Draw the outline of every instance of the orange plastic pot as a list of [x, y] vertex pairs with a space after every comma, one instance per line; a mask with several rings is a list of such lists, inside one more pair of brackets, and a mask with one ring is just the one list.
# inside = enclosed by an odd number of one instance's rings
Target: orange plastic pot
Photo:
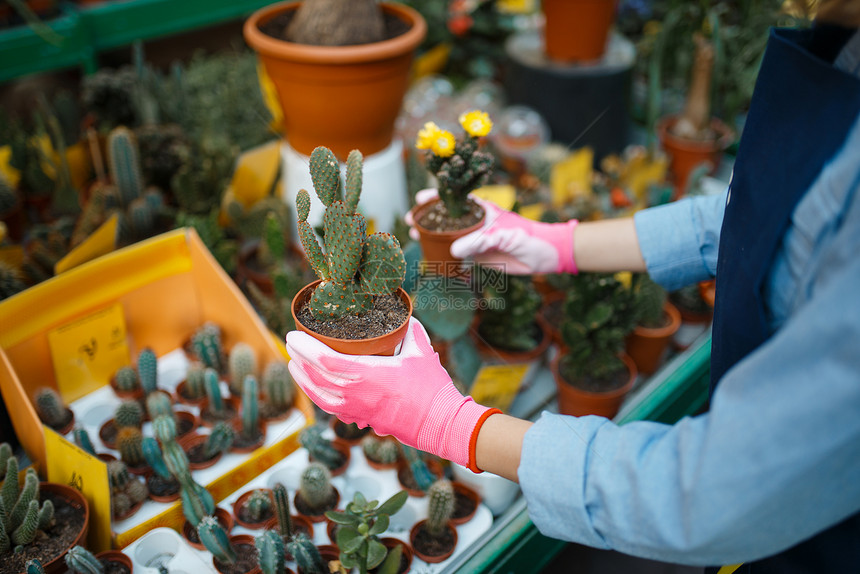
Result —
[[603, 56], [606, 48], [609, 30], [615, 18], [616, 4], [615, 0], [542, 0], [542, 8], [545, 18], [544, 39], [546, 56], [552, 60], [563, 62], [571, 62], [597, 60]]
[[632, 388], [637, 375], [636, 365], [629, 356], [623, 353], [619, 356], [628, 368], [629, 377], [627, 382], [621, 387], [608, 392], [598, 393], [586, 391], [573, 386], [562, 377], [559, 371], [559, 363], [565, 354], [561, 351], [551, 363], [551, 371], [554, 377], [558, 391], [558, 399], [559, 413], [576, 416], [597, 415], [612, 419], [618, 411], [626, 396]]
[[452, 516], [450, 522], [455, 525], [460, 525], [469, 522], [474, 516], [481, 501], [480, 495], [473, 489], [463, 483], [454, 481], [452, 485], [455, 493], [455, 497], [462, 497], [467, 499], [473, 503], [474, 507], [468, 514], [461, 516]]
[[253, 13], [244, 25], [243, 32], [246, 41], [257, 53], [276, 89], [284, 116], [285, 135], [289, 144], [298, 152], [309, 156], [316, 146], [326, 146], [340, 158], [346, 158], [351, 149], [359, 149], [366, 157], [384, 149], [392, 142], [394, 127], [407, 88], [414, 52], [425, 37], [427, 28], [424, 18], [415, 10], [399, 4], [381, 3], [382, 11], [409, 24], [408, 31], [392, 39], [369, 44], [335, 47], [298, 44], [270, 37], [259, 28], [280, 14], [297, 10], [301, 2], [282, 2], [265, 7]]
[[444, 231], [433, 231], [422, 226], [418, 223], [424, 211], [430, 208], [441, 200], [437, 198], [417, 207], [414, 212], [415, 228], [418, 232], [423, 256], [428, 273], [445, 276], [453, 276], [458, 275], [460, 266], [457, 264], [462, 260], [451, 255], [450, 249], [451, 245], [455, 240], [481, 228], [483, 224], [483, 218], [477, 223], [469, 227], [460, 230]]
[[44, 495], [49, 492], [54, 496], [61, 498], [83, 516], [83, 525], [74, 540], [57, 556], [46, 556], [42, 558], [43, 567], [48, 574], [56, 574], [67, 571], [64, 558], [69, 549], [77, 545], [85, 544], [89, 526], [90, 511], [88, 502], [78, 490], [63, 484], [48, 482], [39, 482], [40, 499], [44, 501]]
[[297, 328], [322, 342], [334, 350], [349, 355], [381, 355], [392, 356], [405, 336], [409, 323], [408, 318], [412, 316], [413, 309], [411, 300], [406, 292], [402, 288], [398, 288], [396, 293], [408, 308], [407, 320], [399, 327], [387, 334], [367, 339], [351, 340], [326, 336], [312, 331], [303, 325], [297, 316], [297, 312], [310, 298], [314, 289], [322, 282], [318, 280], [309, 284], [299, 291], [293, 299], [291, 306], [291, 312]]
[[421, 520], [412, 527], [410, 531], [410, 544], [415, 555], [422, 560], [428, 563], [439, 563], [444, 561], [452, 555], [456, 547], [458, 538], [457, 531], [450, 522], [446, 526], [453, 538], [453, 542], [450, 547], [446, 549], [440, 554], [426, 554], [420, 549], [420, 545], [416, 546], [416, 539], [426, 524], [427, 520]]
[[133, 563], [130, 557], [121, 551], [119, 550], [109, 550], [100, 552], [95, 556], [98, 560], [110, 562], [124, 566], [128, 570], [129, 574], [133, 573]]
[[671, 340], [680, 327], [681, 323], [681, 315], [677, 308], [667, 301], [663, 306], [664, 315], [669, 317], [669, 324], [662, 327], [652, 328], [637, 326], [626, 339], [626, 352], [631, 358], [635, 364], [639, 373], [650, 375], [656, 371]]
[[660, 142], [670, 159], [669, 169], [674, 181], [676, 199], [685, 191], [690, 173], [698, 166], [706, 162], [710, 164], [709, 174], [715, 173], [720, 163], [723, 154], [734, 140], [734, 134], [728, 126], [717, 118], [711, 119], [711, 128], [718, 135], [714, 140], [700, 141], [692, 140], [676, 136], [671, 133], [671, 128], [677, 120], [677, 116], [667, 116], [660, 120], [656, 128]]

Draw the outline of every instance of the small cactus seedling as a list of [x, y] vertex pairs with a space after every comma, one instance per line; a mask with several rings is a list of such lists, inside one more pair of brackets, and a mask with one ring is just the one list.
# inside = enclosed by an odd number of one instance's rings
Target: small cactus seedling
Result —
[[283, 484], [278, 483], [273, 488], [273, 493], [274, 509], [278, 524], [279, 531], [282, 536], [290, 539], [293, 535], [293, 527], [290, 512], [287, 490]]
[[225, 406], [220, 387], [218, 375], [215, 369], [211, 368], [207, 368], [204, 373], [204, 384], [206, 395], [208, 399], [208, 409], [212, 412], [220, 415], [225, 412]]
[[310, 170], [315, 191], [326, 208], [323, 218], [325, 254], [307, 220], [310, 208], [310, 195], [304, 188], [298, 192], [296, 200], [299, 236], [311, 267], [322, 281], [315, 289], [309, 301], [310, 311], [314, 318], [321, 321], [337, 320], [349, 315], [363, 315], [373, 307], [373, 296], [393, 293], [401, 284], [405, 276], [406, 264], [399, 242], [393, 235], [379, 232], [367, 236], [365, 219], [356, 210], [361, 192], [363, 159], [359, 150], [353, 150], [348, 157], [343, 199], [338, 161], [329, 149], [320, 146], [311, 153]]
[[272, 361], [266, 365], [262, 380], [263, 392], [268, 404], [272, 406], [277, 412], [284, 412], [292, 406], [295, 395], [295, 389], [286, 362], [282, 361]]
[[126, 392], [133, 392], [140, 388], [140, 385], [137, 373], [133, 367], [126, 365], [117, 370], [114, 379], [117, 389]]
[[47, 387], [42, 387], [36, 391], [35, 398], [35, 407], [40, 420], [49, 426], [56, 429], [62, 428], [69, 418], [69, 414], [61, 397], [54, 389]]
[[245, 502], [245, 510], [250, 522], [260, 522], [271, 515], [273, 506], [272, 500], [267, 490], [261, 489], [254, 489]]
[[94, 456], [96, 453], [93, 444], [86, 429], [82, 427], [76, 427], [73, 431], [74, 442], [81, 448]]
[[165, 442], [162, 457], [169, 473], [181, 481], [190, 473], [188, 458], [184, 450], [175, 441]]
[[152, 423], [153, 431], [156, 437], [163, 445], [175, 441], [177, 436], [177, 425], [174, 417], [167, 415], [163, 415], [155, 418]]
[[243, 342], [239, 342], [234, 345], [230, 351], [228, 360], [230, 380], [229, 384], [231, 393], [237, 396], [242, 396], [242, 386], [245, 379], [248, 375], [256, 376], [257, 366], [257, 360], [255, 351], [251, 346]]
[[100, 561], [88, 550], [80, 545], [76, 545], [70, 549], [65, 556], [65, 563], [71, 571], [77, 574], [103, 574], [104, 568]]
[[328, 574], [329, 571], [324, 561], [317, 548], [309, 538], [302, 531], [293, 537], [286, 545], [286, 549], [294, 558], [300, 572], [304, 574]]
[[212, 429], [204, 445], [204, 456], [206, 460], [211, 459], [219, 453], [226, 453], [232, 445], [235, 439], [235, 431], [231, 425], [224, 421], [220, 421]]
[[140, 384], [143, 389], [145, 396], [157, 390], [157, 358], [154, 352], [151, 348], [145, 348], [139, 352], [137, 360], [137, 370]]
[[144, 437], [142, 441], [142, 452], [147, 463], [160, 478], [167, 480], [171, 479], [172, 475], [166, 464], [161, 450], [156, 439], [149, 437]]
[[399, 458], [399, 446], [392, 440], [379, 438], [371, 435], [362, 439], [361, 445], [364, 453], [367, 458], [379, 464], [395, 464]]
[[143, 421], [143, 409], [138, 401], [134, 400], [122, 401], [114, 410], [114, 423], [118, 429], [125, 428], [140, 428]]
[[123, 427], [118, 431], [116, 445], [123, 462], [132, 467], [140, 467], [146, 463], [143, 453], [142, 446], [143, 437], [140, 430], [132, 427]]
[[0, 490], [0, 556], [14, 548], [31, 543], [36, 538], [37, 532], [53, 525], [54, 509], [52, 502], [47, 500], [39, 507], [39, 480], [34, 469], [29, 468], [26, 473], [23, 487], [19, 489], [17, 458], [12, 457], [7, 460], [6, 469], [6, 478]]
[[331, 483], [331, 475], [328, 469], [323, 465], [319, 463], [310, 463], [301, 474], [298, 494], [305, 503], [312, 509], [322, 509], [331, 501], [334, 493]]
[[259, 403], [258, 398], [258, 386], [256, 378], [252, 375], [247, 375], [243, 383], [242, 400], [242, 434], [246, 437], [257, 437], [260, 432]]
[[455, 499], [454, 491], [451, 482], [446, 479], [440, 479], [433, 484], [428, 491], [428, 516], [425, 529], [429, 535], [435, 538], [441, 536], [453, 514]]
[[206, 393], [204, 383], [204, 373], [205, 367], [198, 361], [194, 361], [189, 367], [186, 376], [186, 381], [185, 390], [187, 398], [192, 399], [198, 399], [204, 397]]
[[324, 464], [328, 470], [333, 470], [341, 466], [344, 461], [344, 455], [334, 447], [331, 441], [323, 437], [319, 426], [309, 426], [300, 433], [299, 440], [302, 446], [307, 449], [312, 460]]
[[205, 546], [208, 551], [212, 553], [216, 560], [224, 564], [231, 564], [235, 563], [237, 559], [237, 555], [224, 528], [220, 525], [214, 516], [206, 516], [202, 518], [197, 526], [197, 530], [201, 543]]
[[191, 346], [193, 354], [206, 366], [215, 369], [217, 373], [223, 373], [225, 369], [224, 353], [221, 338], [221, 329], [215, 323], [207, 322], [194, 333], [191, 340]]
[[283, 574], [286, 572], [285, 555], [285, 548], [283, 540], [279, 534], [272, 530], [267, 530], [261, 535], [254, 540], [258, 555], [258, 561], [263, 574]]
[[214, 500], [212, 496], [206, 488], [194, 481], [191, 477], [190, 472], [178, 477], [180, 481], [180, 496], [182, 503], [183, 513], [187, 520], [192, 526], [197, 527], [203, 518], [214, 514], [216, 508]]
[[164, 392], [160, 391], [150, 393], [146, 399], [146, 405], [147, 411], [151, 419], [154, 420], [161, 416], [166, 416], [170, 418], [175, 418], [172, 402], [170, 396]]

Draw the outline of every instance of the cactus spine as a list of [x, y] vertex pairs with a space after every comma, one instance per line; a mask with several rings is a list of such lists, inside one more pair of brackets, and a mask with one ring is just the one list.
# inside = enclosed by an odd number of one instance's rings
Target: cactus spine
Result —
[[283, 484], [278, 483], [273, 488], [274, 511], [277, 519], [281, 536], [288, 538], [292, 538], [293, 534], [293, 529], [288, 499], [288, 494], [286, 489]]
[[299, 440], [302, 446], [308, 450], [311, 458], [315, 461], [321, 463], [326, 466], [328, 470], [333, 470], [339, 467], [343, 462], [343, 454], [334, 447], [331, 441], [323, 438], [319, 426], [309, 426], [300, 433]]
[[103, 574], [104, 568], [100, 561], [87, 549], [79, 545], [69, 549], [65, 557], [65, 563], [72, 572], [79, 574]]
[[108, 145], [109, 167], [112, 180], [118, 191], [118, 196], [121, 205], [124, 209], [143, 193], [143, 181], [137, 145], [132, 132], [124, 127], [117, 127], [108, 135]]
[[271, 405], [279, 412], [285, 411], [292, 406], [295, 394], [295, 388], [293, 384], [288, 370], [287, 363], [283, 361], [271, 361], [265, 368], [262, 380], [263, 391], [267, 401]]
[[35, 399], [35, 407], [41, 420], [49, 426], [56, 428], [62, 427], [63, 423], [67, 420], [67, 414], [66, 409], [61, 397], [54, 389], [47, 387], [43, 387], [36, 392]]
[[76, 427], [73, 431], [74, 442], [81, 448], [94, 456], [96, 453], [93, 444], [86, 429], [82, 427]]
[[198, 361], [194, 361], [189, 367], [186, 376], [186, 393], [188, 398], [195, 399], [202, 398], [206, 393], [204, 385], [204, 371], [205, 367]]
[[263, 489], [255, 489], [248, 498], [245, 504], [246, 511], [252, 522], [261, 522], [265, 517], [271, 513], [272, 509], [272, 501], [268, 491]]
[[286, 570], [285, 559], [285, 549], [283, 541], [280, 535], [276, 532], [272, 530], [267, 530], [254, 540], [258, 555], [258, 561], [263, 574], [284, 574]]
[[157, 358], [154, 352], [151, 348], [145, 348], [138, 354], [137, 365], [137, 370], [140, 384], [143, 390], [145, 395], [148, 395], [157, 389]]
[[288, 541], [286, 545], [287, 550], [293, 557], [298, 566], [299, 571], [305, 574], [327, 574], [328, 569], [317, 548], [309, 538], [302, 531]]
[[137, 373], [131, 366], [126, 365], [120, 368], [116, 373], [115, 378], [115, 382], [118, 389], [123, 391], [130, 392], [137, 390], [140, 386]]
[[392, 440], [382, 439], [372, 436], [368, 436], [363, 439], [361, 444], [364, 454], [373, 461], [382, 464], [393, 464], [399, 459], [399, 449], [396, 443]]
[[235, 436], [235, 432], [232, 426], [226, 422], [222, 421], [214, 426], [205, 443], [204, 450], [204, 456], [207, 460], [213, 458], [216, 454], [227, 452], [234, 442]]
[[221, 392], [218, 375], [215, 369], [211, 368], [206, 368], [204, 375], [204, 380], [205, 390], [208, 400], [208, 406], [209, 410], [220, 415], [225, 412], [225, 407]]
[[156, 439], [149, 437], [144, 437], [142, 441], [142, 452], [147, 463], [160, 478], [167, 480], [171, 479], [171, 474], [166, 464], [160, 448]]
[[329, 470], [324, 465], [315, 462], [309, 464], [302, 473], [300, 479], [299, 494], [304, 501], [313, 509], [321, 509], [331, 500], [333, 492], [333, 488], [331, 484], [331, 476]]
[[151, 419], [154, 420], [161, 416], [166, 416], [170, 418], [175, 418], [175, 415], [170, 397], [167, 393], [159, 391], [151, 393], [146, 397], [146, 405], [147, 411]]
[[185, 451], [174, 441], [164, 443], [163, 461], [169, 473], [181, 481], [190, 473], [189, 466], [189, 462]]
[[192, 526], [197, 527], [200, 522], [205, 517], [213, 515], [215, 511], [215, 503], [213, 498], [206, 488], [195, 482], [188, 473], [178, 477], [181, 485], [181, 490], [180, 495], [182, 502], [183, 513], [188, 521]]
[[219, 373], [223, 373], [225, 365], [223, 355], [223, 349], [221, 341], [221, 332], [220, 327], [213, 323], [208, 322], [194, 333], [191, 340], [192, 351], [205, 366], [213, 368]]
[[53, 506], [50, 501], [46, 501], [39, 507], [39, 481], [34, 469], [28, 469], [25, 478], [24, 484], [19, 493], [18, 470], [17, 460], [13, 457], [7, 460], [6, 473], [6, 479], [0, 491], [0, 555], [15, 547], [28, 544], [34, 540], [38, 530], [46, 528], [53, 524]]
[[326, 208], [323, 218], [325, 255], [307, 219], [310, 208], [310, 197], [306, 189], [299, 190], [296, 199], [299, 235], [310, 265], [322, 281], [313, 292], [309, 304], [312, 315], [319, 320], [336, 320], [348, 315], [361, 315], [372, 309], [372, 296], [392, 293], [400, 286], [405, 276], [406, 267], [400, 244], [394, 236], [384, 233], [366, 234], [366, 221], [356, 210], [361, 190], [363, 159], [360, 152], [354, 150], [348, 155], [345, 189], [345, 198], [341, 200], [341, 183], [338, 161], [329, 149], [319, 146], [311, 153], [310, 170], [315, 191]]
[[260, 426], [258, 396], [258, 386], [256, 378], [252, 375], [247, 375], [243, 383], [242, 402], [242, 415], [243, 435], [247, 437], [256, 437], [260, 432]]
[[177, 425], [174, 417], [163, 415], [154, 419], [152, 423], [154, 433], [157, 439], [163, 444], [167, 444], [176, 440], [177, 432]]
[[118, 431], [116, 444], [122, 460], [128, 465], [134, 467], [142, 466], [146, 461], [143, 454], [142, 447], [143, 436], [140, 430], [132, 427], [123, 427]]
[[143, 421], [143, 409], [138, 401], [134, 400], [127, 400], [121, 402], [114, 411], [114, 420], [115, 424], [118, 429], [127, 428], [140, 428]]
[[218, 561], [227, 564], [233, 564], [238, 559], [235, 551], [230, 543], [229, 538], [226, 532], [212, 515], [202, 518], [197, 527], [197, 531], [201, 542], [213, 555]]
[[229, 363], [230, 385], [231, 393], [237, 396], [242, 395], [243, 382], [248, 375], [256, 376], [257, 360], [255, 352], [251, 346], [243, 342], [239, 342], [233, 346], [230, 352], [228, 361]]
[[430, 488], [428, 492], [428, 516], [426, 524], [426, 529], [429, 534], [434, 537], [439, 537], [444, 531], [448, 522], [453, 514], [455, 501], [453, 487], [450, 481], [446, 479], [442, 479], [435, 482]]

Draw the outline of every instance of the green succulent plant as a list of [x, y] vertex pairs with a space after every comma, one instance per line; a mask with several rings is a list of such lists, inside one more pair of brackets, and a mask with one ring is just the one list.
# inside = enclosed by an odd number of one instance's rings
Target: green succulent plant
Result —
[[390, 294], [400, 286], [405, 276], [406, 264], [399, 242], [393, 235], [379, 232], [367, 236], [365, 219], [356, 210], [361, 192], [363, 159], [359, 151], [353, 150], [348, 157], [345, 183], [342, 188], [338, 161], [329, 149], [319, 146], [311, 154], [310, 169], [314, 190], [326, 209], [323, 219], [325, 252], [321, 247], [307, 219], [310, 211], [310, 197], [306, 189], [299, 190], [296, 199], [299, 235], [310, 265], [322, 281], [315, 289], [310, 298], [309, 307], [314, 318], [321, 321], [337, 320], [349, 315], [363, 315], [373, 307], [373, 296]]
[[48, 387], [42, 387], [36, 391], [35, 396], [34, 406], [41, 421], [53, 428], [61, 428], [68, 419], [68, 412], [64, 403], [59, 393], [52, 388]]
[[438, 538], [444, 531], [454, 512], [455, 495], [451, 482], [446, 479], [440, 479], [433, 484], [428, 491], [428, 516], [425, 529], [432, 537]]
[[278, 483], [272, 488], [273, 494], [274, 510], [278, 525], [278, 529], [282, 537], [288, 539], [293, 537], [293, 526], [291, 517], [287, 490], [282, 483]]
[[330, 471], [335, 469], [342, 465], [344, 460], [344, 455], [334, 447], [332, 442], [322, 436], [322, 432], [317, 425], [307, 427], [300, 432], [299, 441], [302, 446], [308, 450], [311, 459], [324, 465]]
[[142, 441], [141, 447], [143, 455], [147, 463], [159, 477], [165, 480], [169, 480], [173, 477], [166, 464], [160, 447], [155, 438], [149, 437], [144, 437]]
[[102, 574], [104, 571], [104, 567], [97, 557], [88, 550], [80, 545], [77, 545], [69, 549], [64, 558], [66, 564], [70, 570], [76, 574]]
[[409, 470], [418, 489], [425, 492], [428, 491], [437, 478], [429, 468], [423, 457], [421, 452], [414, 448], [404, 445], [402, 449]]
[[26, 574], [45, 574], [45, 570], [40, 560], [36, 558], [29, 560], [26, 564]]
[[242, 342], [238, 342], [231, 348], [228, 358], [228, 366], [230, 378], [229, 388], [232, 394], [236, 396], [242, 396], [242, 385], [246, 376], [251, 375], [256, 376], [257, 366], [257, 359], [255, 351], [249, 344]]
[[535, 288], [530, 277], [521, 277], [506, 275], [497, 271], [482, 269], [482, 273], [486, 272], [489, 279], [486, 284], [483, 295], [487, 303], [486, 308], [481, 312], [478, 333], [492, 347], [512, 351], [529, 351], [535, 349], [541, 342], [543, 334], [535, 321], [542, 302], [540, 295]]
[[198, 361], [193, 361], [189, 366], [186, 375], [185, 393], [189, 399], [199, 399], [205, 396], [206, 392], [204, 382], [204, 377], [205, 367]]
[[245, 508], [248, 516], [251, 522], [260, 522], [271, 514], [273, 510], [273, 501], [268, 491], [264, 489], [254, 489], [245, 502]]
[[14, 458], [14, 454], [12, 450], [11, 445], [7, 442], [2, 442], [0, 445], [0, 481], [4, 480], [6, 473], [6, 468], [8, 460]]
[[214, 515], [216, 507], [213, 497], [206, 488], [193, 480], [190, 474], [187, 472], [177, 477], [180, 482], [180, 497], [182, 504], [183, 513], [186, 519], [192, 526], [197, 527], [204, 518]]
[[159, 415], [152, 422], [153, 431], [156, 437], [163, 445], [171, 442], [175, 442], [178, 433], [176, 420], [173, 416], [167, 415]]
[[208, 408], [211, 412], [219, 414], [224, 414], [226, 407], [222, 394], [218, 375], [215, 369], [207, 367], [204, 372], [204, 387], [208, 402]]
[[242, 434], [246, 437], [256, 437], [261, 433], [259, 411], [258, 386], [256, 378], [252, 375], [247, 375], [243, 383], [241, 415], [242, 419]]
[[171, 418], [175, 418], [175, 413], [173, 409], [173, 404], [170, 395], [165, 392], [160, 391], [150, 393], [146, 398], [146, 408], [150, 418], [153, 420], [161, 416], [166, 416]]
[[48, 499], [39, 505], [39, 480], [34, 468], [27, 468], [23, 485], [19, 490], [18, 463], [15, 457], [7, 459], [4, 483], [0, 487], [0, 555], [31, 543], [36, 537], [38, 531], [51, 527], [54, 522], [54, 504]]

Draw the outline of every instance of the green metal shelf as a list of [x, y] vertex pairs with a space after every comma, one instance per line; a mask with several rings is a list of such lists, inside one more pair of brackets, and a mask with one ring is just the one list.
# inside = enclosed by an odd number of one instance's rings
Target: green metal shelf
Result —
[[71, 4], [64, 5], [62, 16], [44, 23], [58, 36], [53, 44], [26, 25], [0, 31], [0, 83], [35, 73], [79, 67], [88, 74], [97, 70], [99, 52], [131, 44], [138, 40], [145, 41], [169, 36], [244, 18], [261, 7], [271, 4], [273, 0], [128, 0], [111, 2], [80, 8]]

